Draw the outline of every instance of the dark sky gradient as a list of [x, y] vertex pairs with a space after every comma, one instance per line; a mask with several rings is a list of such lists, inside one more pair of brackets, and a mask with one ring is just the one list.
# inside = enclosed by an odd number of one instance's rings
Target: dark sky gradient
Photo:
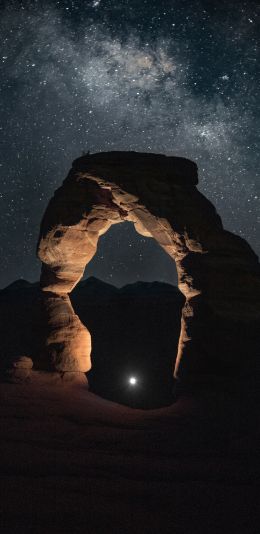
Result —
[[[1, 140], [0, 176], [1, 287], [20, 277], [34, 281], [39, 278], [39, 263], [34, 256], [41, 217], [51, 195], [67, 174], [72, 160], [86, 151], [125, 150], [149, 151], [188, 157], [196, 161], [199, 167], [200, 189], [217, 207], [226, 228], [246, 238], [258, 253], [257, 216], [259, 212], [259, 57], [260, 13], [259, 2], [254, 0], [225, 2], [173, 0], [169, 1], [140, 0], [40, 1], [1, 1], [0, 7], [1, 63], [0, 127]], [[130, 224], [114, 226], [101, 240], [97, 254], [86, 272], [118, 285], [137, 280], [175, 281], [175, 269], [169, 259], [156, 243], [137, 235]]]

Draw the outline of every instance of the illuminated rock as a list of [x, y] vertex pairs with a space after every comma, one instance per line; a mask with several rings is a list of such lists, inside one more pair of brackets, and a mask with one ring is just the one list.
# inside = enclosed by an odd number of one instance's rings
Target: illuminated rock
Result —
[[214, 207], [196, 188], [198, 181], [196, 164], [186, 159], [160, 155], [125, 152], [109, 152], [85, 156], [74, 161], [71, 171], [50, 202], [42, 222], [38, 247], [38, 255], [42, 262], [41, 284], [47, 312], [47, 328], [46, 355], [52, 368], [61, 371], [87, 371], [90, 367], [90, 336], [72, 310], [68, 295], [82, 277], [85, 267], [95, 254], [99, 237], [113, 225], [127, 220], [133, 222], [137, 231], [143, 235], [153, 237], [176, 262], [180, 289], [187, 299], [182, 312], [182, 320], [175, 376], [190, 379], [221, 375], [243, 375], [255, 365], [256, 357], [257, 331], [260, 319], [259, 303], [260, 287], [258, 258], [245, 240], [223, 229], [222, 222]]
[[90, 369], [91, 365], [90, 359], [91, 347], [91, 337], [88, 331], [75, 313], [73, 309], [68, 295], [64, 294], [60, 295], [50, 293], [46, 293], [43, 297], [43, 306], [45, 310], [45, 315], [47, 327], [46, 332], [46, 352], [48, 355], [48, 364], [50, 368], [53, 368], [60, 372], [84, 372]]
[[12, 368], [8, 370], [8, 374], [11, 380], [15, 382], [23, 381], [29, 379], [33, 366], [33, 362], [31, 358], [26, 356], [21, 356], [15, 360], [14, 361], [12, 365]]

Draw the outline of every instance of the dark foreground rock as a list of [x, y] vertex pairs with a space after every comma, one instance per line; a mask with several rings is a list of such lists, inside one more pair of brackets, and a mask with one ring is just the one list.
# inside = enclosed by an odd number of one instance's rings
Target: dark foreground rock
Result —
[[226, 534], [258, 534], [259, 468], [255, 443], [259, 443], [259, 427], [256, 409], [225, 392], [217, 396], [212, 393], [196, 398], [184, 397], [172, 406], [164, 409], [145, 411], [132, 409], [106, 401], [88, 392], [86, 388], [50, 385], [49, 378], [32, 385], [0, 384], [1, 401], [0, 406], [0, 530], [2, 534], [75, 534], [123, 533]]

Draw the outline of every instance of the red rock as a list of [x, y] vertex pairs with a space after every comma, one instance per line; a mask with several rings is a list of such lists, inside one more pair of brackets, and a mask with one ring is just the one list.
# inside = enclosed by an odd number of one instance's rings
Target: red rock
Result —
[[85, 156], [76, 160], [69, 174], [50, 202], [43, 219], [38, 246], [38, 255], [42, 262], [41, 288], [45, 295], [45, 304], [48, 318], [47, 347], [48, 358], [53, 368], [59, 371], [87, 371], [90, 367], [90, 335], [73, 312], [68, 295], [83, 275], [85, 267], [95, 254], [99, 237], [112, 225], [124, 221], [132, 221], [137, 231], [144, 235], [153, 237], [175, 261], [179, 279], [179, 288], [187, 299], [182, 314], [182, 324], [175, 372], [175, 376], [194, 380], [198, 377], [220, 374], [245, 375], [249, 369], [251, 375], [256, 363], [257, 332], [260, 321], [259, 299], [260, 293], [259, 263], [257, 257], [245, 240], [223, 229], [222, 222], [214, 207], [197, 189], [197, 167], [192, 161], [180, 158], [130, 152], [110, 152]]

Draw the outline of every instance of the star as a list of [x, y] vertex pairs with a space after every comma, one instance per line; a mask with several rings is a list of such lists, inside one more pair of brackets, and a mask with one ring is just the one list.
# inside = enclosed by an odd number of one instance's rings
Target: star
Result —
[[[2, 267], [0, 281], [0, 288], [21, 276], [30, 280], [39, 279], [40, 265], [34, 255], [41, 218], [48, 201], [66, 176], [72, 161], [91, 147], [91, 153], [112, 150], [134, 150], [182, 156], [195, 160], [199, 169], [199, 190], [213, 202], [227, 229], [245, 238], [259, 252], [257, 221], [259, 206], [259, 138], [259, 116], [256, 108], [260, 85], [257, 65], [259, 38], [256, 24], [258, 4], [256, 0], [245, 0], [242, 4], [231, 1], [221, 8], [208, 6], [201, 0], [197, 0], [199, 8], [195, 14], [192, 6], [179, 0], [167, 8], [154, 0], [139, 2], [122, 1], [112, 2], [70, 0], [42, 3], [35, 1], [22, 2], [15, 0], [10, 3], [2, 3], [0, 9], [1, 48], [0, 53], [1, 76], [0, 115], [2, 149], [0, 167], [0, 215]], [[176, 284], [176, 274], [166, 253], [150, 238], [143, 242], [130, 223], [113, 227], [100, 240], [97, 253], [88, 268], [92, 274], [108, 280], [112, 277], [115, 286], [134, 281], [158, 279]]]

